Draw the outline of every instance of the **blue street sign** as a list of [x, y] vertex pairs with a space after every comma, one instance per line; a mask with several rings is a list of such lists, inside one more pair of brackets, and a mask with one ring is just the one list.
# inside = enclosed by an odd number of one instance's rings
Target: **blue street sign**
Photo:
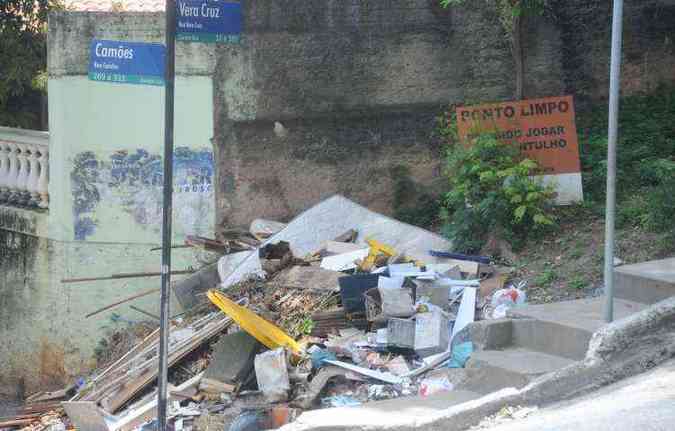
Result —
[[160, 86], [164, 85], [165, 49], [164, 45], [151, 43], [145, 43], [103, 40], [93, 39], [90, 48], [89, 79], [96, 81]]
[[176, 0], [177, 18], [176, 40], [180, 41], [214, 43], [239, 43], [242, 25], [242, 18], [241, 3], [236, 3], [214, 0]]

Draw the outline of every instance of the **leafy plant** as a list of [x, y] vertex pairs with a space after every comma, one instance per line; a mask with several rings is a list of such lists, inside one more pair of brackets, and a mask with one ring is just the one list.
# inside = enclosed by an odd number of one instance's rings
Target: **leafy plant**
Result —
[[536, 285], [546, 287], [550, 286], [551, 284], [559, 278], [555, 270], [551, 268], [548, 268], [543, 271], [536, 277], [534, 281]]
[[519, 248], [525, 240], [544, 232], [554, 224], [551, 213], [553, 193], [553, 188], [542, 184], [532, 177], [540, 172], [536, 161], [522, 157], [517, 146], [496, 139], [494, 134], [484, 133], [467, 143], [453, 140], [447, 152], [446, 176], [449, 182], [449, 191], [445, 194], [441, 216], [445, 223], [443, 231], [454, 243], [455, 249], [471, 252], [479, 250], [491, 234], [510, 241], [513, 248]]
[[[619, 226], [635, 226], [659, 232], [675, 232], [675, 224], [671, 222], [675, 216], [675, 205], [673, 191], [675, 187], [675, 121], [675, 87], [660, 87], [653, 94], [632, 96], [622, 99], [620, 115], [620, 135], [617, 151], [617, 222]], [[581, 159], [586, 197], [598, 207], [603, 207], [605, 198], [607, 131], [607, 112], [605, 106], [601, 106], [582, 119]]]
[[569, 283], [569, 287], [570, 287], [577, 290], [581, 290], [587, 287], [588, 284], [585, 279], [581, 276], [577, 276], [573, 278], [572, 278]]

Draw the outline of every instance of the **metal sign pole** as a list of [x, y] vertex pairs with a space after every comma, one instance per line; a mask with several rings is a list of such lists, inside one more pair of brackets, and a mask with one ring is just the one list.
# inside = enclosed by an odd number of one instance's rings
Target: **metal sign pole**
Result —
[[165, 20], [166, 24], [165, 32], [166, 42], [165, 73], [165, 96], [163, 188], [162, 254], [161, 263], [160, 327], [160, 339], [158, 385], [158, 430], [163, 431], [167, 430], [168, 375], [169, 313], [170, 281], [172, 229], [172, 200], [173, 168], [174, 126], [174, 92], [176, 11], [175, 0], [166, 0]]
[[605, 318], [607, 322], [613, 321], [614, 277], [615, 212], [616, 202], [616, 158], [618, 130], [618, 119], [620, 99], [620, 82], [622, 47], [623, 0], [614, 0], [613, 14], [610, 80], [608, 135], [607, 178], [605, 251], [604, 262], [605, 310]]

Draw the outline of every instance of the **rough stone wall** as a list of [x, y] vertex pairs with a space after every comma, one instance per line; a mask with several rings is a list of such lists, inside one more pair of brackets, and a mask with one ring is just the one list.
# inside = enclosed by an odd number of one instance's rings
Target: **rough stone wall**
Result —
[[[221, 48], [214, 76], [215, 134], [220, 172], [217, 211], [221, 224], [244, 224], [257, 216], [285, 219], [336, 192], [344, 194], [373, 209], [391, 213], [393, 182], [402, 180], [391, 174], [405, 166], [421, 191], [434, 186], [439, 177], [442, 154], [441, 144], [430, 136], [435, 124], [435, 117], [448, 103], [469, 98], [505, 98], [511, 92], [508, 72], [511, 62], [503, 36], [488, 30], [496, 18], [488, 9], [470, 10], [460, 16], [436, 7], [435, 2], [426, 0], [398, 0], [383, 2], [340, 1], [318, 1], [300, 2], [288, 1], [254, 1], [245, 3], [245, 39], [240, 49]], [[279, 136], [273, 132], [276, 120], [287, 129], [287, 136]]]
[[[489, 2], [468, 2], [466, 7], [441, 10], [434, 0], [395, 0], [384, 2], [338, 1], [256, 1], [245, 2], [245, 39], [241, 48], [220, 47], [214, 75], [215, 135], [220, 172], [216, 219], [223, 225], [244, 224], [257, 216], [285, 219], [333, 193], [340, 192], [374, 209], [390, 213], [394, 210], [393, 186], [400, 166], [408, 167], [418, 190], [438, 191], [443, 148], [431, 135], [435, 115], [451, 103], [510, 99], [513, 92], [513, 64], [509, 47]], [[608, 82], [611, 1], [555, 0], [546, 15], [528, 20], [524, 31], [525, 97], [573, 94], [581, 110], [606, 99]], [[675, 82], [675, 55], [672, 38], [675, 33], [675, 3], [671, 0], [626, 1], [624, 94], [653, 90], [660, 82]], [[272, 131], [277, 120], [289, 131], [281, 138]]]

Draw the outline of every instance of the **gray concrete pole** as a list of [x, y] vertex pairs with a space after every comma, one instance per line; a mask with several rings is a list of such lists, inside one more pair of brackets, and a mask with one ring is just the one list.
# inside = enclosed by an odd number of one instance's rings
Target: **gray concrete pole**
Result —
[[605, 318], [607, 322], [613, 321], [614, 277], [613, 278], [614, 265], [615, 223], [616, 201], [616, 158], [618, 131], [618, 119], [620, 99], [622, 40], [623, 0], [615, 0], [613, 10], [610, 80], [608, 136], [606, 209], [605, 244], [604, 267], [604, 281], [606, 302], [605, 307]]

